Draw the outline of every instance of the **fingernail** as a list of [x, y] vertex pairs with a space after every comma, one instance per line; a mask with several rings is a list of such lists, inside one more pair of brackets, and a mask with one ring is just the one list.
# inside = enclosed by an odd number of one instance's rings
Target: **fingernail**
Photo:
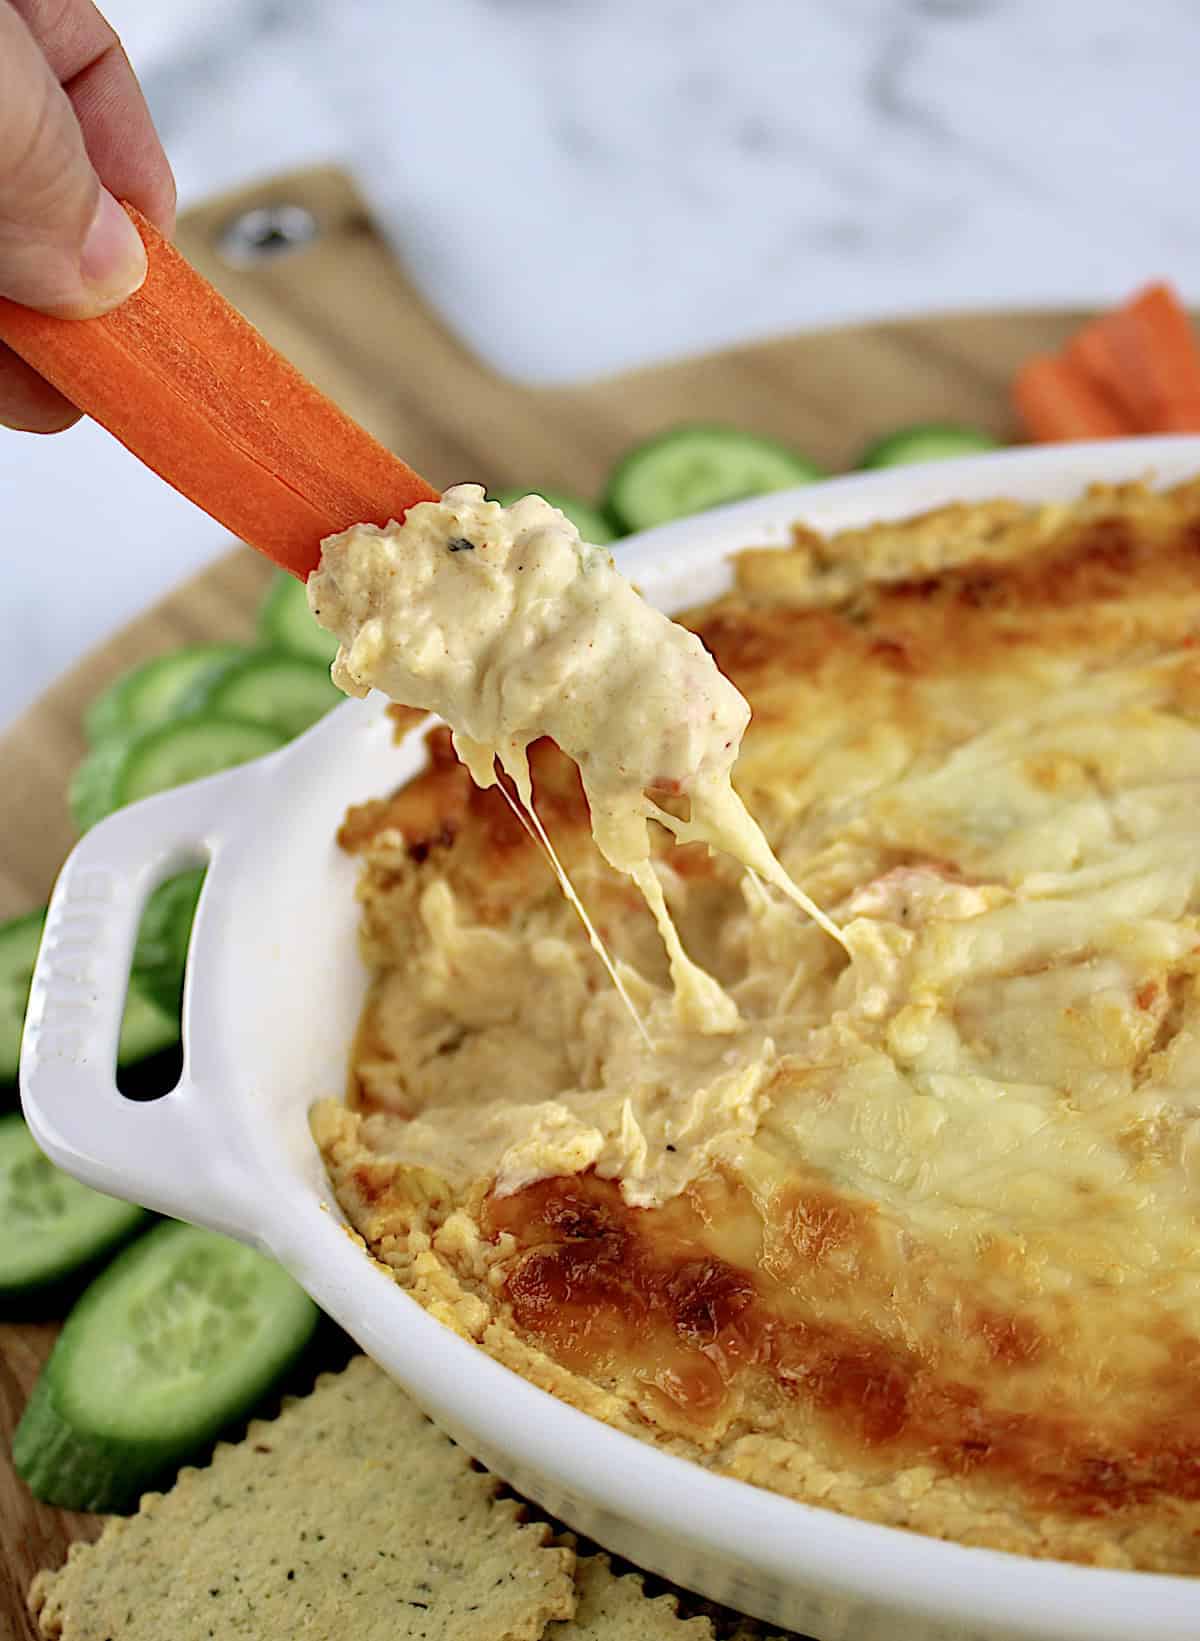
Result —
[[84, 241], [80, 257], [80, 275], [92, 296], [106, 308], [114, 307], [138, 289], [146, 278], [147, 260], [144, 245], [134, 224], [114, 196], [102, 187], [96, 210]]

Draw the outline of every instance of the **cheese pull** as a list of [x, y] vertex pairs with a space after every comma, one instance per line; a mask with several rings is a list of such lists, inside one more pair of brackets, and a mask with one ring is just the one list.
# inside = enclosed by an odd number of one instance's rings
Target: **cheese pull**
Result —
[[[577, 764], [590, 809], [593, 838], [608, 864], [631, 878], [647, 902], [667, 949], [681, 1025], [707, 1033], [732, 1032], [739, 1022], [733, 1001], [686, 957], [652, 861], [650, 822], [726, 853], [792, 899], [838, 941], [841, 932], [791, 880], [732, 785], [732, 773], [750, 717], [750, 706], [695, 635], [643, 600], [604, 548], [585, 542], [567, 516], [536, 495], [502, 507], [474, 484], [453, 486], [438, 501], [414, 506], [400, 525], [359, 525], [325, 542], [320, 568], [307, 584], [312, 613], [340, 641], [333, 680], [354, 696], [376, 688], [405, 705], [436, 713], [453, 727], [455, 749], [479, 786], [490, 787], [506, 774], [527, 812], [534, 808], [527, 749], [549, 738]], [[681, 821], [651, 795], [669, 794], [690, 811]]]

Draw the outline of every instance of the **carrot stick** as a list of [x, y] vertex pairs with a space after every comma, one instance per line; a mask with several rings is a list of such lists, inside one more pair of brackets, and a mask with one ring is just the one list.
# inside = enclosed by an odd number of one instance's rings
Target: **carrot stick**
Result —
[[1200, 431], [1200, 346], [1185, 308], [1170, 286], [1160, 281], [1139, 291], [1130, 301], [1086, 327], [1071, 345], [1072, 356], [1126, 405], [1140, 430], [1149, 432]]
[[1086, 325], [1067, 343], [1064, 355], [1069, 364], [1092, 383], [1097, 392], [1110, 401], [1133, 430], [1148, 431], [1144, 406], [1129, 399], [1130, 382], [1114, 349], [1111, 331], [1107, 322], [1111, 316], [1107, 315]]
[[224, 526], [302, 580], [317, 566], [322, 538], [359, 522], [385, 524], [419, 501], [436, 499], [437, 491], [312, 387], [133, 207], [126, 206], [146, 245], [149, 270], [142, 288], [113, 312], [96, 319], [63, 321], [0, 299], [0, 337], [87, 414], [107, 428], [140, 459]]
[[1039, 355], [1031, 358], [1018, 372], [1013, 385], [1014, 406], [1034, 440], [1049, 442], [1120, 437], [1136, 431], [1083, 373], [1060, 355]]
[[1167, 406], [1160, 416], [1160, 427], [1156, 430], [1165, 433], [1200, 433], [1200, 397], [1188, 400], [1180, 399]]

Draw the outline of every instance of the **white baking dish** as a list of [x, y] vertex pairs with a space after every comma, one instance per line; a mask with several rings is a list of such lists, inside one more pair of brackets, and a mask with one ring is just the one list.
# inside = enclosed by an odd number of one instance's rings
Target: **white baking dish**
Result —
[[[305, 1126], [314, 1098], [339, 1092], [364, 983], [356, 948], [355, 864], [333, 840], [346, 804], [387, 792], [420, 766], [419, 736], [396, 748], [382, 700], [348, 703], [298, 741], [263, 761], [123, 810], [89, 833], [69, 857], [54, 891], [34, 982], [20, 1070], [26, 1117], [51, 1159], [95, 1187], [234, 1235], [269, 1251], [469, 1452], [563, 1520], [633, 1561], [713, 1598], [826, 1641], [962, 1641], [1036, 1636], [1051, 1641], [1194, 1641], [1200, 1633], [1200, 1581], [1090, 1569], [959, 1547], [795, 1503], [665, 1455], [554, 1400], [435, 1322], [373, 1266], [345, 1232]], [[1164, 484], [1200, 472], [1200, 439], [1159, 439], [1021, 451], [847, 479], [754, 500], [649, 533], [620, 546], [621, 563], [652, 601], [668, 609], [714, 596], [728, 583], [727, 555], [745, 544], [783, 541], [796, 518], [828, 530], [911, 513], [954, 498], [1065, 499], [1090, 481], [1152, 474]], [[147, 894], [166, 874], [207, 860], [210, 868], [193, 935], [184, 1011], [185, 1071], [178, 1089], [154, 1103], [132, 1103], [116, 1092], [113, 1070], [119, 1019], [136, 924]]]

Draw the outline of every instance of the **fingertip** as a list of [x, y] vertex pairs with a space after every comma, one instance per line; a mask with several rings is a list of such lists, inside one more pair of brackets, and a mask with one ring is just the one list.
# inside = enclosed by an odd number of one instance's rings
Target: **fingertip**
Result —
[[48, 436], [67, 431], [82, 419], [80, 412], [67, 405], [60, 413], [49, 407], [43, 412], [30, 411], [24, 417], [9, 413], [0, 405], [0, 425], [8, 431], [30, 434], [37, 436]]
[[154, 176], [152, 206], [144, 213], [165, 238], [173, 238], [176, 224], [178, 197], [174, 174], [166, 164], [164, 156], [164, 167]]
[[176, 183], [134, 72], [119, 41], [113, 37], [104, 51], [71, 76], [66, 88], [80, 123], [95, 170], [114, 195], [131, 203], [167, 238], [174, 234], [177, 200]]
[[0, 347], [0, 425], [13, 431], [47, 435], [65, 431], [80, 420], [81, 412], [10, 349]]
[[146, 277], [148, 265], [145, 247], [140, 234], [126, 211], [108, 190], [101, 187], [96, 208], [80, 253], [80, 273], [95, 314], [106, 312], [117, 306], [140, 288]]

